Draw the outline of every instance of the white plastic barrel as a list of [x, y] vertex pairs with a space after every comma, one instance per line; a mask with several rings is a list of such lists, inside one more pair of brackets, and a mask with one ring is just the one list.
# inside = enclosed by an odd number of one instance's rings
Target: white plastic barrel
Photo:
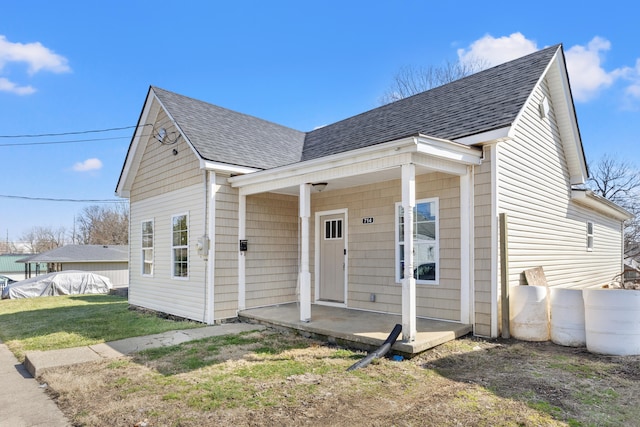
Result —
[[585, 321], [585, 316], [583, 296], [581, 289], [571, 289], [549, 288], [550, 314], [550, 337], [552, 342], [559, 345], [575, 347], [585, 346], [586, 342]]
[[640, 355], [640, 291], [636, 290], [610, 289], [584, 289], [583, 293], [585, 312], [585, 325], [587, 350], [594, 353], [625, 356], [630, 355]]
[[549, 313], [548, 304], [547, 287], [543, 286], [535, 286], [523, 285], [511, 287], [509, 291], [510, 327], [511, 336], [517, 339], [528, 341], [545, 341], [549, 340], [550, 333], [549, 328]]

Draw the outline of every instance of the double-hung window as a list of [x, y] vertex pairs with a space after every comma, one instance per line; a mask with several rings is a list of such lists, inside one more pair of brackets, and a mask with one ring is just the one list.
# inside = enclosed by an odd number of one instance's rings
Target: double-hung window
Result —
[[154, 246], [154, 223], [152, 219], [148, 221], [143, 221], [141, 227], [142, 243], [141, 241], [142, 255], [142, 276], [153, 276]]
[[188, 219], [188, 214], [180, 214], [172, 217], [172, 278], [188, 278], [188, 271], [189, 263], [188, 256], [189, 248], [188, 244], [189, 240]]
[[[439, 279], [439, 239], [438, 198], [417, 200], [413, 218], [414, 273], [417, 283], [436, 284]], [[404, 211], [401, 204], [397, 203], [396, 208], [396, 281], [401, 281], [404, 276]]]

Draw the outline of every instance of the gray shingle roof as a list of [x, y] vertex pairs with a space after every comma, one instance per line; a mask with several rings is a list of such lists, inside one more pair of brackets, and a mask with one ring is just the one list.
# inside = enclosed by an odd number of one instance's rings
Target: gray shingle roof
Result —
[[128, 245], [66, 245], [52, 250], [20, 259], [16, 262], [31, 263], [40, 262], [45, 263], [49, 262], [53, 263], [76, 262], [128, 262]]
[[300, 160], [305, 133], [251, 116], [233, 111], [157, 88], [152, 87], [157, 96], [203, 159], [235, 165], [267, 169], [296, 162]]
[[556, 45], [477, 73], [453, 82], [380, 107], [311, 132], [306, 137], [302, 160], [308, 160], [381, 143], [413, 135], [422, 134], [451, 140], [509, 126], [514, 120], [560, 46]]
[[556, 45], [517, 59], [474, 74], [453, 82], [377, 108], [327, 126], [305, 133], [154, 87], [154, 92], [201, 156], [205, 159], [229, 164], [267, 169], [362, 148], [414, 135], [421, 134], [452, 140], [509, 126], [515, 119], [548, 65], [562, 45]]

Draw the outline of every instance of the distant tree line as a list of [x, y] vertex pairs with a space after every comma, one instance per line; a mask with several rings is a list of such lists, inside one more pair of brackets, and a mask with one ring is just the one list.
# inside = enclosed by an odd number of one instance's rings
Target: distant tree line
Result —
[[120, 203], [112, 206], [91, 205], [84, 208], [75, 220], [73, 230], [68, 230], [64, 227], [40, 226], [33, 227], [21, 236], [21, 241], [29, 247], [31, 253], [40, 253], [69, 244], [123, 245], [128, 245], [129, 211], [127, 203]]

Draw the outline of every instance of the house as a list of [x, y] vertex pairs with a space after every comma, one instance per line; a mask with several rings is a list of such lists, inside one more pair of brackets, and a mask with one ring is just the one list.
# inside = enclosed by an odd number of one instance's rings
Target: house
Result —
[[[149, 90], [117, 184], [116, 195], [130, 199], [129, 303], [207, 323], [235, 317], [244, 310], [297, 302], [300, 321], [313, 323], [311, 304], [402, 315], [403, 341], [415, 340], [417, 318], [431, 318], [471, 325], [476, 336], [499, 336], [502, 287], [524, 284], [523, 270], [543, 266], [550, 287], [599, 287], [622, 272], [622, 223], [630, 214], [582, 187], [588, 174], [561, 44], [557, 45], [444, 85], [306, 133], [154, 87]], [[501, 257], [500, 215], [505, 218], [505, 255]]]
[[58, 271], [79, 270], [92, 272], [109, 278], [114, 287], [122, 287], [128, 285], [128, 264], [129, 254], [127, 245], [66, 245], [45, 252], [21, 258], [16, 262], [20, 262], [28, 266], [34, 264], [46, 264], [46, 270], [41, 273], [46, 273]]

